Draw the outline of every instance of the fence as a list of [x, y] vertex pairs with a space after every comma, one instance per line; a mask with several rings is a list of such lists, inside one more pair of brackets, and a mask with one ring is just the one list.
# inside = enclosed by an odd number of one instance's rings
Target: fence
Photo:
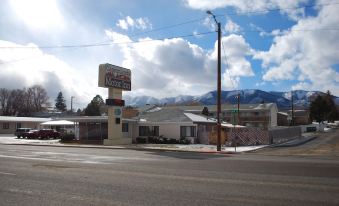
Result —
[[275, 144], [285, 142], [290, 140], [293, 139], [301, 137], [301, 127], [297, 126], [295, 127], [281, 127], [271, 128], [269, 131], [270, 144]]
[[227, 139], [225, 143], [226, 146], [234, 146], [235, 144], [238, 146], [245, 146], [256, 145], [269, 144], [269, 134], [267, 130], [264, 130], [260, 128], [231, 128], [227, 134]]

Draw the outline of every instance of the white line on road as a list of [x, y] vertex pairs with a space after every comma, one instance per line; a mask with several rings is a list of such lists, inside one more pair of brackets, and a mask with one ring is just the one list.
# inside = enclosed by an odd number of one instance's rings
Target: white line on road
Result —
[[9, 175], [14, 176], [17, 175], [13, 173], [1, 172], [0, 170], [0, 174], [5, 175]]

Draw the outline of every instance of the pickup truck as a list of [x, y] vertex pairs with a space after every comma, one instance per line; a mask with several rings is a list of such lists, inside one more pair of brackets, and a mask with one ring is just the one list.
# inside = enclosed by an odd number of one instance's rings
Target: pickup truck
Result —
[[30, 131], [32, 129], [30, 128], [17, 128], [14, 134], [16, 136], [19, 138], [24, 137], [24, 134]]
[[60, 133], [52, 129], [42, 129], [37, 132], [37, 137], [40, 139], [47, 139], [51, 138], [55, 139], [60, 138], [61, 134], [60, 136]]

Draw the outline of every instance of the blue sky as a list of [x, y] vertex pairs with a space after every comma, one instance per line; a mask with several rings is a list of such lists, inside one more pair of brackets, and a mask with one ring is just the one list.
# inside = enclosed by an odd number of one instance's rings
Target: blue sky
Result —
[[[60, 0], [4, 0], [0, 9], [0, 87], [9, 89], [28, 87], [35, 84], [41, 84], [46, 88], [53, 103], [58, 91], [63, 91], [67, 101], [74, 95], [77, 107], [83, 107], [97, 94], [107, 96], [107, 90], [97, 87], [98, 66], [102, 63], [109, 63], [132, 69], [132, 91], [124, 94], [135, 96], [144, 95], [156, 97], [165, 97], [188, 94], [193, 95], [201, 95], [216, 88], [216, 42], [215, 23], [205, 12], [210, 9], [222, 24], [223, 37], [222, 62], [222, 86], [223, 90], [246, 89], [259, 89], [267, 91], [286, 91], [299, 89], [324, 91], [329, 90], [335, 95], [339, 96], [339, 43], [336, 39], [339, 35], [339, 1], [331, 0], [310, 1], [306, 0], [291, 0], [287, 1], [271, 0], [184, 0], [158, 1], [144, 0], [132, 1], [84, 0], [80, 1]], [[86, 47], [82, 45], [107, 43], [103, 46]], [[65, 48], [66, 45], [77, 45], [73, 48]], [[203, 36], [195, 34], [210, 32]]]

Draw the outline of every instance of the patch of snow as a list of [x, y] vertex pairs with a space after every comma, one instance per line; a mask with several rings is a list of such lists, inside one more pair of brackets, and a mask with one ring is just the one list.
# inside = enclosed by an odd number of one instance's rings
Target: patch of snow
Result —
[[149, 113], [156, 112], [162, 110], [162, 108], [160, 107], [157, 107], [153, 108], [147, 111]]
[[256, 93], [256, 90], [252, 89], [247, 89], [249, 90], [244, 90], [244, 94], [245, 96], [250, 95], [252, 95]]
[[213, 98], [213, 96], [212, 92], [210, 92], [206, 94], [201, 96], [201, 98], [208, 99]]

